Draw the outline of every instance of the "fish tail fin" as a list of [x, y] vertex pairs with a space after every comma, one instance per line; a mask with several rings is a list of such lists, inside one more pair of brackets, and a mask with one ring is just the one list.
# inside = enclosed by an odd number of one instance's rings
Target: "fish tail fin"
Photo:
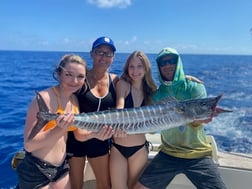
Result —
[[37, 134], [44, 126], [45, 125], [49, 122], [48, 120], [44, 120], [41, 118], [39, 118], [36, 123], [29, 136], [28, 139], [29, 140], [33, 139]]
[[43, 119], [40, 115], [39, 117], [39, 112], [49, 112], [49, 110], [45, 102], [42, 97], [37, 90], [36, 92], [35, 90], [36, 96], [36, 98], [39, 109], [39, 111], [37, 115], [37, 121], [30, 134], [28, 138], [28, 140], [30, 140], [34, 138], [34, 136], [36, 136], [39, 131], [50, 121], [48, 120]]
[[38, 91], [35, 91], [36, 95], [36, 98], [39, 109], [39, 112], [49, 112], [49, 110], [45, 102], [42, 97]]

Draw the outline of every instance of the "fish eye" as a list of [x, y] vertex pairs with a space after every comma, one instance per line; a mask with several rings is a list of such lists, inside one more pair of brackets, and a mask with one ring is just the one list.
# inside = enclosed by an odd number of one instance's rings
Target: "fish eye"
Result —
[[204, 102], [202, 102], [201, 105], [203, 106], [208, 105]]

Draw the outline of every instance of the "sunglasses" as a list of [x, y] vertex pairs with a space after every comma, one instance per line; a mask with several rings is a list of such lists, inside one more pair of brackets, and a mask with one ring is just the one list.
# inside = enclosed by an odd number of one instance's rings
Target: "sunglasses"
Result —
[[179, 58], [175, 57], [167, 60], [162, 60], [158, 62], [158, 66], [162, 67], [167, 65], [170, 64], [172, 65], [177, 64], [178, 59]]
[[95, 55], [99, 56], [112, 57], [114, 56], [114, 52], [105, 52], [99, 49], [95, 49], [97, 50], [94, 50]]

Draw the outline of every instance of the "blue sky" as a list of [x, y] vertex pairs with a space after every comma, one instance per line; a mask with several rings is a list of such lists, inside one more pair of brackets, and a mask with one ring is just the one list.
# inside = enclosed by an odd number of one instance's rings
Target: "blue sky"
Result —
[[115, 42], [118, 52], [131, 52], [135, 50], [141, 50], [147, 53], [157, 53], [164, 47], [169, 46], [175, 48], [181, 53], [208, 54], [247, 54], [252, 55], [252, 0], [176, 0], [172, 1], [168, 0], [1, 0], [0, 5], [0, 50], [36, 50], [59, 51], [80, 51], [87, 52], [90, 50], [93, 40], [100, 36], [110, 36]]

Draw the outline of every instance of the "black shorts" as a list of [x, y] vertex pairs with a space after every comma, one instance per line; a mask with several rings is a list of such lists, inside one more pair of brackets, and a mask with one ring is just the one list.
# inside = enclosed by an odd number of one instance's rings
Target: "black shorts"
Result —
[[18, 184], [17, 188], [24, 189], [38, 189], [49, 184], [50, 182], [54, 182], [61, 178], [67, 174], [69, 170], [69, 166], [65, 160], [60, 166], [55, 166], [47, 162], [45, 162], [31, 155], [31, 153], [26, 153], [25, 157], [18, 165], [16, 170], [18, 177]]
[[81, 142], [75, 139], [74, 133], [71, 131], [68, 132], [67, 147], [67, 153], [69, 157], [82, 157], [86, 156], [89, 158], [93, 158], [105, 155], [105, 154], [109, 153], [109, 144], [110, 140], [100, 141], [102, 140], [95, 139], [91, 139], [87, 141], [83, 142]]

